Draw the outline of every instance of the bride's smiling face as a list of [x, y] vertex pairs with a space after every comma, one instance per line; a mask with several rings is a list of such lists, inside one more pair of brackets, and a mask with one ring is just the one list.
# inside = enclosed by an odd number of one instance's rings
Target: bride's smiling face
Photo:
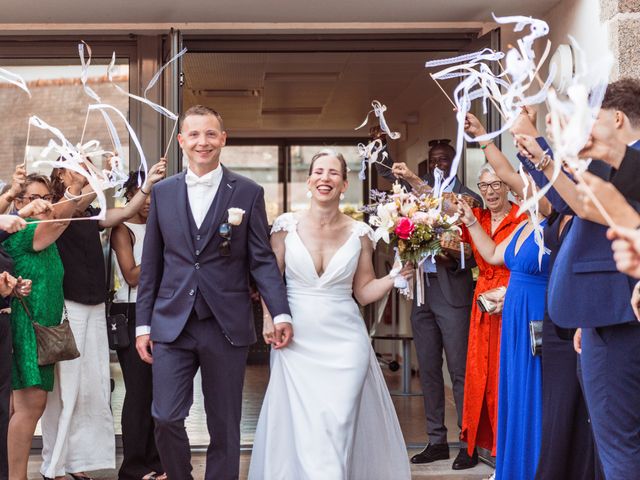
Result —
[[345, 192], [348, 186], [348, 182], [346, 179], [346, 167], [345, 163], [335, 156], [327, 154], [317, 157], [313, 162], [310, 169], [310, 173], [307, 182], [308, 188], [312, 195], [312, 198], [323, 203], [339, 200], [340, 195]]

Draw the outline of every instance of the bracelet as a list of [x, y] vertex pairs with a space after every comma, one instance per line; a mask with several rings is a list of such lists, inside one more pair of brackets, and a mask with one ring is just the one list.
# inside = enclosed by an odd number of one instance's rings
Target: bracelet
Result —
[[69, 187], [67, 187], [64, 192], [63, 196], [68, 200], [73, 201], [78, 201], [81, 196], [82, 195], [77, 195], [79, 196], [70, 193], [69, 191]]
[[551, 156], [547, 154], [545, 154], [540, 161], [536, 164], [535, 165], [535, 170], [540, 172], [546, 169], [551, 162], [552, 160]]
[[487, 144], [483, 145], [480, 146], [481, 150], [483, 150], [483, 151], [490, 145], [494, 143], [493, 139], [492, 141], [491, 139]]
[[149, 192], [145, 192], [142, 186], [139, 190], [142, 194], [146, 196], [150, 194], [150, 190]]
[[467, 225], [465, 226], [468, 228], [472, 227], [473, 226], [478, 222], [477, 218], [474, 218], [474, 221]]

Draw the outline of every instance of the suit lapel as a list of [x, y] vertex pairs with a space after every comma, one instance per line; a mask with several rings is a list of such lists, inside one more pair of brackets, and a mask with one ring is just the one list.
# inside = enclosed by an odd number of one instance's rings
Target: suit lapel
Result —
[[212, 239], [217, 231], [219, 224], [223, 222], [223, 216], [224, 216], [235, 189], [235, 182], [236, 180], [234, 174], [222, 165], [223, 171], [223, 175], [217, 192], [212, 205], [213, 213], [210, 218], [211, 219], [209, 224], [205, 226], [207, 231], [202, 247], [204, 249]]
[[189, 245], [193, 245], [193, 240], [190, 233], [189, 216], [192, 215], [189, 208], [189, 201], [185, 179], [186, 171], [183, 171], [175, 176], [176, 186], [176, 199], [181, 207], [178, 208], [178, 216], [181, 229]]

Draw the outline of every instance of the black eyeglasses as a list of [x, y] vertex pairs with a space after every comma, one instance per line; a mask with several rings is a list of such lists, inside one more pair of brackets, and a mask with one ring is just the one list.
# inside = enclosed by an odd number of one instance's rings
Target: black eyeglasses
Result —
[[26, 200], [27, 200], [31, 202], [32, 201], [40, 199], [47, 201], [52, 201], [53, 199], [53, 195], [49, 194], [43, 196], [36, 194], [31, 194], [33, 195], [25, 196], [19, 196], [15, 198], [21, 201]]
[[219, 248], [219, 252], [221, 256], [231, 256], [231, 243], [230, 243], [232, 235], [232, 225], [229, 223], [223, 223], [219, 225], [218, 234], [225, 240], [220, 244]]
[[477, 185], [478, 189], [482, 192], [486, 192], [490, 186], [493, 191], [499, 191], [504, 183], [501, 181], [495, 181], [490, 183], [482, 182], [478, 183]]

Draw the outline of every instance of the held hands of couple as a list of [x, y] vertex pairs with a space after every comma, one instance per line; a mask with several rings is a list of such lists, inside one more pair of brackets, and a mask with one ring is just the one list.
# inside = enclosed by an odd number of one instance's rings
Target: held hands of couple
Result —
[[265, 314], [263, 325], [263, 336], [264, 340], [267, 345], [273, 345], [273, 349], [280, 349], [289, 345], [293, 338], [293, 329], [291, 323], [285, 322], [274, 324], [271, 316]]

